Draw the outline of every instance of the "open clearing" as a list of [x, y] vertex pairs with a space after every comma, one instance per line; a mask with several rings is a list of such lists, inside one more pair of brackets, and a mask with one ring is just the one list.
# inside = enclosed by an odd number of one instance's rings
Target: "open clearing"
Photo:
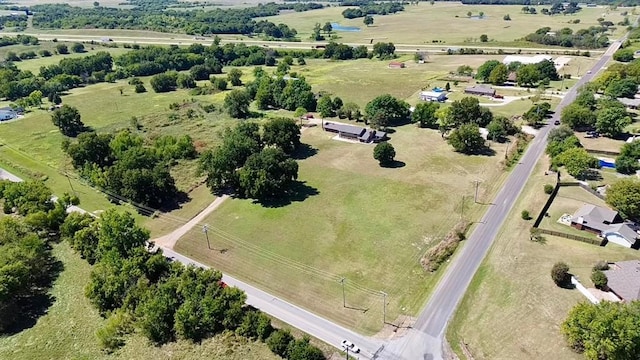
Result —
[[543, 191], [543, 185], [554, 180], [543, 174], [548, 165], [546, 158], [538, 165], [528, 183], [526, 188], [503, 227], [490, 252], [475, 277], [448, 330], [448, 339], [461, 357], [460, 343], [464, 342], [475, 359], [582, 359], [583, 355], [577, 354], [567, 347], [559, 329], [569, 310], [577, 303], [586, 300], [577, 290], [568, 290], [557, 287], [550, 278], [550, 270], [554, 263], [564, 260], [569, 266], [571, 272], [587, 287], [592, 286], [589, 278], [592, 266], [599, 260], [616, 261], [639, 258], [638, 251], [612, 245], [600, 247], [572, 240], [545, 235], [546, 243], [529, 242], [529, 228], [533, 222], [521, 220], [520, 213], [525, 208], [535, 215], [541, 209], [548, 196]]
[[[422, 305], [438, 274], [426, 274], [417, 261], [427, 248], [438, 242], [458, 220], [462, 203], [462, 195], [466, 196], [465, 217], [476, 218], [485, 207], [473, 204], [474, 180], [481, 180], [479, 201], [490, 198], [506, 176], [500, 169], [500, 156], [465, 156], [454, 152], [435, 130], [418, 129], [408, 124], [390, 135], [399, 160], [407, 164], [398, 168], [381, 168], [372, 157], [373, 146], [332, 140], [333, 135], [313, 127], [303, 133], [302, 141], [317, 150], [316, 154], [300, 162], [299, 179], [305, 183], [296, 199], [286, 206], [264, 207], [249, 200], [229, 199], [206, 220], [213, 250], [209, 251], [201, 229], [195, 228], [178, 242], [176, 250], [199, 261], [209, 264], [342, 324], [371, 334], [382, 326], [382, 297], [379, 291], [388, 292], [387, 319], [396, 319], [398, 315], [413, 315]], [[340, 276], [345, 278], [347, 308], [342, 307]], [[504, 153], [504, 144], [491, 144], [497, 154]]]
[[[338, 41], [360, 43], [368, 42], [389, 41], [399, 44], [431, 44], [438, 39], [448, 45], [484, 45], [507, 46], [539, 28], [548, 26], [555, 30], [567, 27], [576, 30], [598, 25], [596, 19], [602, 17], [614, 23], [624, 20], [620, 9], [613, 11], [606, 8], [583, 8], [578, 14], [550, 16], [540, 14], [541, 6], [536, 7], [538, 11], [537, 15], [522, 14], [522, 5], [465, 5], [455, 2], [436, 2], [433, 6], [426, 2], [420, 2], [416, 5], [405, 5], [405, 11], [390, 15], [379, 16], [374, 14], [374, 25], [366, 28], [362, 18], [346, 19], [340, 14], [348, 7], [334, 7], [298, 13], [290, 13], [264, 18], [276, 23], [284, 23], [297, 30], [301, 39], [308, 40], [316, 23], [324, 24], [328, 22], [338, 23], [342, 26], [358, 26], [362, 31], [352, 32], [337, 32]], [[468, 11], [477, 16], [480, 12], [484, 12], [484, 19], [467, 18]], [[480, 43], [479, 38], [480, 34], [488, 34], [489, 43]], [[624, 27], [620, 27], [612, 34], [614, 38], [624, 33]], [[580, 24], [569, 24], [569, 20], [580, 19]], [[502, 17], [508, 13], [512, 21], [504, 21]], [[528, 47], [545, 47], [537, 44], [528, 44]]]
[[176, 359], [192, 360], [202, 359], [204, 353], [209, 359], [250, 360], [262, 360], [279, 359], [263, 344], [236, 337], [231, 334], [222, 334], [195, 344], [185, 341], [180, 341], [157, 347], [152, 345], [140, 334], [134, 334], [128, 337], [125, 346], [112, 355], [108, 355], [101, 350], [94, 334], [103, 325], [103, 320], [84, 295], [84, 288], [89, 279], [90, 266], [69, 248], [66, 243], [54, 245], [54, 256], [63, 263], [64, 269], [55, 282], [50, 292], [53, 302], [46, 313], [31, 327], [16, 334], [0, 337], [0, 358], [17, 360], [46, 359]]

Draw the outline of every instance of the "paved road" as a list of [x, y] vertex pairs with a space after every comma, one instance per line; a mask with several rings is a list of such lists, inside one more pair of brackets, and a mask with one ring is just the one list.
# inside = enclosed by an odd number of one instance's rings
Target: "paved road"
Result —
[[[212, 44], [213, 38], [202, 38], [190, 37], [179, 34], [155, 37], [110, 35], [108, 29], [103, 33], [95, 32], [91, 35], [65, 34], [63, 32], [58, 34], [30, 32], [19, 33], [11, 32], [0, 32], [0, 35], [14, 36], [20, 34], [26, 34], [34, 36], [43, 41], [56, 39], [60, 41], [77, 42], [87, 42], [92, 41], [101, 42], [102, 38], [107, 37], [111, 39], [113, 43], [132, 43], [154, 45], [190, 45], [196, 43], [207, 45]], [[565, 49], [533, 48], [509, 47], [503, 47], [476, 45], [445, 45], [423, 44], [394, 44], [397, 53], [414, 53], [417, 51], [426, 51], [432, 54], [445, 54], [446, 48], [468, 48], [488, 50], [495, 50], [499, 48], [505, 51], [542, 52], [556, 51], [561, 54]], [[221, 43], [242, 43], [248, 45], [254, 45], [272, 48], [293, 49], [309, 49], [328, 44], [325, 42], [302, 42], [268, 41], [245, 39], [221, 38]], [[365, 45], [371, 50], [374, 46], [368, 42], [362, 43], [344, 43], [354, 47]], [[589, 50], [593, 54], [598, 54], [602, 51], [597, 50]]]
[[[611, 58], [612, 54], [619, 48], [626, 37], [613, 43], [603, 56], [593, 67], [567, 94], [558, 106], [549, 126], [545, 126], [539, 133], [514, 169], [501, 190], [467, 241], [462, 250], [450, 265], [417, 320], [409, 335], [404, 338], [392, 341], [385, 350], [391, 353], [392, 358], [399, 355], [403, 359], [411, 360], [418, 359], [443, 359], [442, 346], [447, 325], [473, 277], [493, 242], [503, 223], [523, 189], [527, 180], [545, 149], [548, 132], [554, 127], [553, 122], [559, 119], [561, 110], [575, 99], [578, 88], [593, 78]], [[383, 351], [380, 358], [385, 358]]]

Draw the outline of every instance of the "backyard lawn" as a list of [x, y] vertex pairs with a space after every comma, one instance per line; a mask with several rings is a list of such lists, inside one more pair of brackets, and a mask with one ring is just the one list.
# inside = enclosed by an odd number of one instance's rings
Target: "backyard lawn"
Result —
[[[361, 31], [337, 32], [338, 41], [345, 42], [364, 43], [374, 39], [374, 43], [378, 41], [392, 42], [398, 44], [431, 44], [435, 41], [442, 40], [444, 46], [453, 44], [458, 45], [481, 45], [511, 46], [517, 40], [542, 27], [548, 26], [555, 30], [567, 27], [576, 30], [598, 25], [596, 19], [602, 17], [616, 24], [623, 19], [619, 10], [615, 11], [607, 8], [584, 8], [574, 15], [562, 16], [549, 16], [541, 14], [542, 6], [535, 6], [539, 14], [533, 15], [521, 13], [522, 5], [462, 5], [456, 2], [437, 2], [432, 5], [426, 2], [419, 2], [418, 5], [405, 5], [405, 11], [390, 15], [380, 16], [374, 15], [374, 25], [366, 27], [363, 23], [363, 18], [345, 19], [341, 14], [345, 7], [334, 7], [304, 12], [293, 12], [264, 18], [275, 23], [284, 23], [297, 30], [300, 38], [304, 41], [310, 38], [315, 23], [325, 24], [327, 22], [337, 23], [341, 26], [358, 27]], [[626, 31], [623, 27], [619, 27], [611, 36], [620, 36]], [[489, 43], [480, 43], [479, 38], [482, 33], [488, 35]], [[524, 43], [525, 47], [545, 47], [540, 45]], [[569, 20], [580, 19], [579, 24], [570, 24]], [[508, 13], [512, 21], [506, 21], [502, 18]], [[468, 11], [474, 14], [470, 19], [467, 15]], [[483, 18], [477, 18], [480, 12], [484, 13]]]
[[[352, 328], [373, 333], [381, 328], [382, 304], [381, 290], [388, 293], [387, 319], [395, 319], [400, 315], [415, 315], [440, 274], [426, 274], [419, 264], [420, 256], [443, 237], [459, 219], [463, 199], [466, 195], [464, 214], [469, 219], [477, 218], [485, 208], [479, 204], [473, 204], [474, 180], [481, 180], [478, 202], [489, 201], [507, 174], [500, 169], [501, 156], [466, 156], [454, 152], [435, 130], [419, 129], [409, 124], [395, 130], [390, 141], [396, 147], [398, 168], [381, 168], [372, 157], [373, 146], [332, 140], [332, 135], [317, 127], [304, 131], [302, 141], [311, 147], [310, 157], [300, 161], [299, 179], [303, 183], [287, 205], [262, 206], [249, 200], [230, 199], [204, 221], [209, 225], [212, 251], [206, 249], [207, 244], [200, 228], [195, 228], [178, 242], [176, 250], [238, 277], [313, 311]], [[342, 307], [342, 293], [339, 281], [343, 276], [345, 280], [347, 309]], [[498, 155], [504, 153], [504, 144], [491, 144]]]
[[[560, 325], [571, 308], [578, 303], [587, 300], [578, 291], [559, 288], [551, 281], [550, 270], [554, 263], [561, 261], [568, 263], [571, 272], [587, 287], [592, 286], [589, 278], [592, 266], [599, 260], [614, 261], [636, 259], [640, 256], [638, 251], [609, 244], [605, 248], [572, 240], [545, 235], [546, 241], [538, 243], [529, 240], [529, 229], [533, 221], [523, 221], [519, 213], [525, 208], [535, 215], [541, 209], [548, 196], [543, 191], [543, 185], [554, 180], [543, 174], [548, 165], [545, 158], [535, 169], [522, 195], [504, 225], [489, 254], [481, 266], [463, 300], [448, 330], [448, 341], [462, 355], [460, 343], [464, 343], [475, 359], [583, 359], [582, 355], [577, 354], [568, 348], [560, 332]], [[594, 204], [599, 204], [598, 199], [593, 200], [590, 194], [577, 187], [561, 187], [561, 203], [568, 199], [581, 205], [586, 196], [580, 192], [586, 193]]]

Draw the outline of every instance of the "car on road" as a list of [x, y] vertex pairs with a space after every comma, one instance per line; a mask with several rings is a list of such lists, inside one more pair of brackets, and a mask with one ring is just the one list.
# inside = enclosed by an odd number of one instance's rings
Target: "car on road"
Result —
[[349, 341], [345, 339], [346, 340], [342, 340], [341, 344], [343, 349], [350, 351], [354, 353], [359, 353], [360, 351], [360, 350], [356, 345]]
[[560, 125], [560, 120], [555, 120], [554, 123], [554, 125]]
[[592, 72], [593, 71], [589, 70], [588, 69], [587, 74], [591, 74]]

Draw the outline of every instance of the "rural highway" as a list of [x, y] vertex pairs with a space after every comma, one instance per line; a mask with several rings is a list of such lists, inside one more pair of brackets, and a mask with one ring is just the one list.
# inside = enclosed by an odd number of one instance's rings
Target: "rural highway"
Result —
[[622, 39], [614, 42], [592, 68], [591, 72], [582, 77], [567, 93], [556, 109], [549, 125], [542, 128], [508, 178], [500, 191], [481, 220], [467, 239], [466, 244], [448, 267], [445, 274], [441, 279], [431, 297], [407, 336], [390, 342], [380, 355], [380, 359], [385, 359], [386, 351], [390, 352], [391, 358], [398, 357], [408, 360], [438, 360], [443, 358], [443, 346], [447, 325], [464, 295], [471, 281], [523, 189], [537, 162], [544, 152], [549, 131], [554, 127], [554, 121], [559, 120], [561, 110], [576, 98], [577, 89], [589, 81], [602, 69], [622, 43], [626, 40], [626, 36]]
[[[27, 31], [22, 33], [10, 32], [0, 32], [0, 35], [15, 36], [19, 34], [24, 34], [35, 36], [42, 41], [49, 41], [54, 40], [72, 42], [93, 42], [101, 43], [103, 38], [110, 38], [112, 43], [156, 45], [189, 45], [197, 43], [210, 46], [214, 39], [210, 37], [203, 38], [194, 36], [188, 37], [182, 34], [167, 34], [163, 36], [130, 36], [112, 35], [107, 32], [92, 31], [92, 35], [83, 35], [59, 33], [40, 33]], [[431, 44], [394, 44], [397, 53], [414, 53], [418, 51], [425, 51], [431, 54], [446, 54], [446, 49], [470, 48], [496, 51], [498, 48], [508, 52], [520, 50], [524, 53], [536, 53], [540, 52], [549, 53], [564, 53], [567, 49], [507, 47], [465, 44], [461, 45]], [[221, 44], [230, 43], [241, 43], [250, 46], [261, 46], [276, 49], [310, 49], [327, 44], [329, 42], [298, 42], [254, 40], [243, 38], [229, 38], [221, 38]], [[364, 45], [371, 50], [374, 46], [369, 41], [360, 43], [344, 43], [353, 47]], [[600, 54], [602, 50], [589, 50], [593, 54]]]

